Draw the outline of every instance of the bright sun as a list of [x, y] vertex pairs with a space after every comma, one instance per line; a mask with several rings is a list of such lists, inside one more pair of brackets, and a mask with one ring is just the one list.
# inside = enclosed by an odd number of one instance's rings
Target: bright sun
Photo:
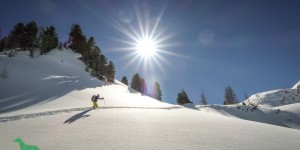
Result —
[[137, 49], [138, 54], [144, 57], [150, 57], [156, 54], [157, 50], [157, 43], [153, 40], [149, 38], [144, 38], [137, 41], [136, 47], [136, 51]]
[[110, 19], [113, 26], [119, 31], [124, 34], [125, 39], [119, 38], [114, 39], [119, 42], [121, 47], [116, 49], [125, 52], [123, 51], [129, 52], [122, 58], [129, 59], [128, 63], [126, 63], [125, 67], [136, 66], [137, 71], [138, 70], [142, 69], [146, 72], [157, 71], [158, 68], [163, 74], [165, 69], [163, 65], [166, 63], [171, 64], [167, 56], [180, 56], [166, 49], [171, 46], [176, 46], [177, 44], [169, 43], [171, 38], [177, 34], [167, 34], [168, 28], [167, 23], [164, 24], [162, 15], [163, 16], [167, 3], [164, 4], [158, 14], [151, 16], [150, 12], [144, 11], [142, 6], [140, 6], [140, 3], [134, 3], [133, 6], [134, 10], [133, 12], [132, 19], [125, 22], [120, 22], [112, 16]]

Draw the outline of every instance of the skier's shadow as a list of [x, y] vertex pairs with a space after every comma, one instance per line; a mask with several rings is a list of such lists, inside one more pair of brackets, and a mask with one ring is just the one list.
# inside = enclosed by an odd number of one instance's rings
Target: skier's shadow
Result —
[[66, 124], [68, 124], [72, 123], [77, 120], [81, 118], [89, 117], [91, 115], [85, 115], [86, 113], [92, 110], [93, 109], [90, 109], [86, 110], [77, 114], [76, 114], [65, 121], [64, 124], [68, 123]]

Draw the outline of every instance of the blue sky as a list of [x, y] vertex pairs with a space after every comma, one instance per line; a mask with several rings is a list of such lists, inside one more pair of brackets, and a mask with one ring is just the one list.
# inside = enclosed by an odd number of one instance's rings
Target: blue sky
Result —
[[[244, 99], [244, 91], [250, 95], [268, 90], [283, 88], [289, 88], [300, 80], [300, 17], [300, 2], [296, 0], [250, 0], [173, 0], [167, 1], [157, 0], [141, 1], [119, 0], [91, 0], [87, 1], [79, 0], [30, 0], [26, 1], [20, 0], [3, 0], [0, 5], [0, 24], [2, 36], [6, 35], [13, 27], [18, 22], [26, 23], [33, 20], [40, 26], [47, 26], [52, 25], [56, 27], [60, 40], [66, 42], [71, 25], [75, 23], [80, 24], [86, 37], [93, 36], [105, 55], [114, 62], [117, 70], [116, 78], [120, 80], [124, 75], [131, 81], [132, 75], [138, 71], [148, 82], [149, 88], [155, 80], [160, 83], [165, 101], [172, 103], [176, 102], [177, 93], [184, 89], [192, 101], [198, 104], [201, 91], [205, 94], [209, 103], [216, 104], [223, 103], [223, 99], [225, 87], [229, 85], [234, 89], [239, 100]], [[129, 50], [135, 42], [125, 32], [135, 35], [142, 36], [141, 29], [146, 31], [147, 27], [150, 32], [156, 29], [153, 35], [159, 42], [161, 52], [157, 53], [158, 57], [144, 61], [142, 57], [136, 55], [133, 50]]]

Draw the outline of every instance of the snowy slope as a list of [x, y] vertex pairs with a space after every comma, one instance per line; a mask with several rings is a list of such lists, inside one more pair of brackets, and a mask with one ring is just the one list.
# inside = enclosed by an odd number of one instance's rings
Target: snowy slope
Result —
[[259, 104], [259, 106], [270, 107], [275, 107], [283, 105], [291, 104], [296, 103], [300, 103], [300, 90], [296, 89], [277, 89], [279, 90], [275, 90], [259, 93], [255, 94], [251, 96], [246, 100], [244, 102], [247, 104], [251, 103], [254, 104]]
[[192, 109], [173, 109], [169, 110], [163, 109], [137, 109], [128, 108], [124, 109], [105, 109], [78, 111], [54, 115], [9, 122], [0, 124], [1, 136], [0, 145], [2, 149], [18, 149], [18, 145], [12, 142], [15, 138], [20, 137], [27, 143], [38, 146], [42, 149], [48, 149], [52, 150], [61, 149], [84, 149], [88, 150], [103, 149], [186, 149], [224, 149], [233, 150], [242, 149], [247, 150], [255, 149], [294, 150], [300, 147], [299, 139], [300, 137], [300, 130], [298, 130], [265, 124], [227, 117], [213, 113], [200, 112]]
[[[244, 108], [237, 109], [238, 106], [211, 106], [190, 109], [183, 107], [160, 102], [132, 90], [118, 81], [114, 84], [109, 84], [96, 80], [84, 71], [85, 65], [79, 60], [75, 58], [81, 57], [69, 50], [60, 51], [56, 50], [44, 56], [37, 57], [33, 59], [27, 57], [28, 53], [20, 53], [15, 57], [9, 58], [0, 54], [0, 65], [6, 65], [9, 71], [9, 78], [0, 80], [0, 149], [18, 149], [18, 144], [11, 141], [19, 137], [27, 143], [37, 146], [41, 149], [160, 149], [298, 149], [300, 145], [299, 141], [300, 135], [299, 124], [299, 104], [294, 104], [246, 112], [246, 108], [251, 106], [243, 106]], [[91, 110], [90, 96], [98, 93], [104, 97], [104, 101], [98, 101], [102, 109]], [[285, 93], [279, 92], [280, 97]], [[281, 112], [275, 114], [279, 108]]]
[[300, 108], [299, 110], [300, 106], [300, 103], [296, 103], [294, 104], [286, 105], [273, 108], [275, 109], [280, 109], [278, 110], [285, 112], [283, 111], [288, 112], [289, 112], [295, 115], [296, 117], [297, 115], [300, 119]]
[[98, 102], [100, 106], [114, 107], [171, 107], [174, 105], [163, 103], [130, 90], [129, 88], [116, 80], [117, 84], [108, 84], [91, 77], [88, 73], [84, 71], [85, 66], [82, 61], [79, 60], [80, 55], [76, 54], [70, 50], [58, 51], [60, 50], [52, 50], [49, 54], [40, 56], [33, 59], [28, 57], [27, 52], [19, 52], [17, 56], [10, 58], [0, 54], [0, 64], [7, 67], [9, 71], [9, 77], [5, 79], [0, 80], [0, 93], [0, 116], [4, 116], [17, 114], [37, 112], [51, 110], [56, 110], [72, 108], [91, 107], [91, 103], [90, 99], [92, 95], [99, 93], [101, 97], [105, 97], [104, 101], [100, 101]]
[[[238, 118], [252, 121], [259, 122], [291, 128], [300, 129], [300, 89], [295, 89], [294, 87], [297, 87], [299, 83], [297, 83], [292, 89], [281, 89], [264, 92], [255, 94], [251, 96], [245, 101], [235, 105], [217, 105], [195, 106], [203, 111], [207, 112], [211, 112], [219, 114], [230, 117]], [[253, 109], [253, 105], [254, 106], [258, 105], [257, 109]]]
[[300, 103], [295, 103], [297, 104], [291, 104], [278, 107], [272, 107], [274, 108], [266, 107], [259, 107], [253, 110], [251, 106], [237, 105], [231, 105], [227, 106], [221, 105], [214, 105], [200, 106], [196, 106], [201, 110], [199, 111], [210, 113], [214, 113], [222, 115], [229, 117], [237, 118], [247, 120], [258, 122], [275, 125], [289, 128], [300, 129]]

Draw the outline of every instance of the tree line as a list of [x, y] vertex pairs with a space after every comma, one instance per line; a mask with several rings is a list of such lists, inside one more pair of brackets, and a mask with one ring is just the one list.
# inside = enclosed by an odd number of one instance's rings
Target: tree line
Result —
[[85, 35], [83, 33], [79, 24], [73, 24], [70, 31], [69, 35], [68, 46], [70, 48], [77, 53], [80, 53], [82, 56], [82, 60], [86, 65], [86, 71], [90, 72], [91, 75], [96, 77], [100, 80], [105, 80], [108, 82], [113, 83], [115, 78], [115, 67], [113, 62], [112, 61], [108, 61], [105, 55], [101, 53], [101, 49], [97, 46], [93, 36], [92, 38], [92, 36], [87, 39]]
[[[234, 91], [231, 87], [232, 86], [229, 86], [225, 87], [224, 97], [224, 101], [223, 104], [225, 105], [229, 105], [239, 103], [239, 101], [237, 99], [236, 95]], [[177, 94], [177, 104], [182, 105], [189, 103], [193, 103], [189, 98], [187, 94], [183, 89], [181, 92]], [[201, 93], [199, 100], [199, 104], [202, 105], [207, 105], [208, 103], [206, 96], [205, 97], [204, 93]], [[249, 97], [245, 92], [245, 98], [247, 99]]]
[[[121, 82], [126, 85], [131, 87], [131, 88], [144, 95], [146, 95], [158, 100], [162, 101], [162, 92], [160, 86], [158, 82], [155, 82], [152, 89], [150, 91], [147, 87], [147, 85], [145, 79], [138, 74], [139, 73], [137, 73], [132, 76], [132, 77], [130, 85], [129, 84], [127, 77], [125, 76], [122, 77]], [[239, 103], [239, 102], [234, 91], [231, 87], [232, 86], [229, 86], [225, 87], [225, 88], [223, 105], [229, 105]], [[177, 94], [177, 99], [176, 97], [177, 103], [177, 104], [182, 105], [189, 103], [194, 103], [189, 99], [188, 95], [185, 90], [182, 90], [181, 92]], [[207, 105], [208, 103], [208, 101], [206, 97], [203, 92], [202, 92], [199, 99], [199, 104], [202, 105]], [[249, 97], [247, 93], [245, 93], [244, 92], [246, 100]]]
[[[146, 81], [146, 80], [137, 73], [135, 74], [134, 74], [131, 80], [130, 87], [138, 92], [142, 93], [141, 94], [149, 96], [160, 101], [162, 101], [162, 92], [160, 86], [161, 85], [157, 82], [154, 82], [153, 87], [149, 89], [147, 86]], [[123, 76], [121, 80], [122, 83], [128, 86], [129, 86], [128, 80], [126, 76]]]
[[9, 56], [12, 57], [13, 55], [13, 50], [29, 51], [30, 52], [29, 56], [34, 58], [34, 48], [40, 48], [40, 54], [44, 54], [48, 52], [52, 49], [57, 47], [58, 45], [58, 39], [55, 27], [54, 26], [44, 27], [38, 27], [36, 23], [37, 22], [32, 21], [26, 24], [22, 23], [17, 23], [5, 38], [4, 36], [0, 41], [0, 51], [9, 50], [10, 50]]
[[59, 42], [55, 27], [53, 26], [46, 27], [40, 26], [39, 28], [35, 21], [32, 21], [26, 24], [22, 23], [17, 23], [9, 33], [8, 35], [2, 38], [0, 37], [0, 52], [5, 51], [10, 51], [8, 56], [12, 58], [17, 51], [29, 51], [29, 56], [34, 58], [34, 54], [35, 48], [39, 48], [39, 54], [42, 55], [46, 54], [56, 47], [61, 50], [64, 48], [68, 49], [69, 48], [73, 50], [73, 51], [82, 55], [81, 59], [86, 65], [86, 69], [92, 76], [96, 77], [100, 80], [105, 80], [108, 82], [113, 83], [115, 78], [115, 73], [116, 73], [114, 64], [112, 61], [108, 61], [105, 55], [101, 53], [101, 49], [97, 45], [94, 39], [92, 36], [87, 39], [83, 33], [79, 24], [72, 24], [69, 34], [69, 39], [63, 43]]

